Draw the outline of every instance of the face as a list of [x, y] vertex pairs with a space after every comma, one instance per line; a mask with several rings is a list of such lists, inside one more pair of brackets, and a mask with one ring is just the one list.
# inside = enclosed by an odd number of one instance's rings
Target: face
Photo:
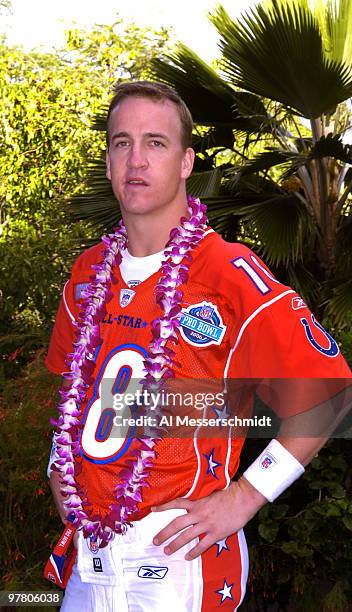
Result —
[[119, 201], [123, 215], [144, 215], [165, 207], [172, 207], [180, 205], [181, 214], [185, 203], [185, 180], [191, 173], [195, 154], [192, 149], [183, 150], [181, 139], [181, 123], [176, 106], [169, 100], [156, 101], [140, 97], [130, 97], [122, 100], [112, 112], [109, 123], [110, 143], [107, 155], [107, 176], [111, 181], [114, 193]]

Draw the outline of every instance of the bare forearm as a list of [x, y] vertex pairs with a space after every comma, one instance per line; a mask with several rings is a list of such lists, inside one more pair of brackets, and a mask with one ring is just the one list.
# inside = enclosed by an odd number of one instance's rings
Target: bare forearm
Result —
[[303, 466], [307, 466], [313, 458], [325, 444], [329, 437], [319, 438], [295, 438], [279, 435], [277, 439]]
[[277, 440], [305, 467], [325, 444], [342, 420], [351, 409], [352, 403], [352, 387], [348, 387], [330, 399], [314, 408], [305, 412], [293, 416], [282, 421]]

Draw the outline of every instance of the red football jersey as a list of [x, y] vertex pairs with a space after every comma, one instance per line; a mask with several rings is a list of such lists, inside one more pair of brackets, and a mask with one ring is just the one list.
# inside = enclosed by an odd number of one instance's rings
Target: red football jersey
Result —
[[[313, 391], [306, 382], [300, 386], [295, 379], [349, 378], [351, 373], [334, 340], [316, 321], [302, 300], [292, 289], [279, 283], [255, 254], [241, 244], [227, 243], [215, 232], [209, 229], [193, 252], [188, 281], [183, 287], [183, 304], [174, 370], [181, 387], [188, 381], [195, 381], [192, 390], [206, 388], [222, 390], [224, 378], [236, 381], [243, 379], [258, 380], [259, 395], [272, 406], [280, 416], [294, 415], [312, 407], [332, 394], [331, 390]], [[126, 425], [125, 430], [114, 427], [113, 415], [130, 417], [134, 415], [132, 406], [119, 406], [112, 410], [115, 394], [135, 393], [137, 383], [144, 377], [143, 365], [151, 338], [151, 322], [162, 314], [153, 294], [161, 271], [156, 272], [131, 290], [125, 283], [117, 266], [112, 286], [113, 298], [107, 303], [107, 314], [100, 323], [102, 343], [95, 354], [94, 384], [88, 389], [82, 415], [80, 470], [76, 478], [86, 490], [94, 511], [104, 516], [114, 499], [113, 491], [119, 480], [119, 472], [133, 456], [135, 428]], [[215, 427], [205, 437], [195, 425], [193, 435], [177, 434], [177, 427], [172, 435], [163, 439], [156, 445], [157, 457], [150, 471], [149, 487], [145, 487], [137, 518], [144, 516], [151, 507], [181, 496], [199, 498], [227, 485], [237, 470], [244, 438], [237, 434], [218, 435]], [[79, 314], [81, 292], [92, 275], [92, 265], [101, 261], [104, 244], [99, 244], [84, 252], [74, 264], [71, 277], [65, 287], [55, 324], [46, 363], [50, 371], [60, 374], [68, 370], [66, 363], [67, 354], [72, 352], [76, 332], [72, 324]], [[195, 416], [215, 417], [224, 414], [219, 406], [210, 404], [205, 407], [192, 406], [185, 411]], [[248, 416], [251, 401], [247, 394], [242, 394], [243, 402], [240, 411]], [[292, 379], [291, 385], [282, 382]]]

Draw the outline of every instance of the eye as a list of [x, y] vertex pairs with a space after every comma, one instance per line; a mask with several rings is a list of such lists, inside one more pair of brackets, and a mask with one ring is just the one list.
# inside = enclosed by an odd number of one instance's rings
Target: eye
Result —
[[123, 148], [129, 145], [128, 141], [115, 141], [115, 148]]
[[151, 141], [151, 145], [154, 147], [163, 147], [165, 146], [163, 142], [154, 139], [154, 140]]

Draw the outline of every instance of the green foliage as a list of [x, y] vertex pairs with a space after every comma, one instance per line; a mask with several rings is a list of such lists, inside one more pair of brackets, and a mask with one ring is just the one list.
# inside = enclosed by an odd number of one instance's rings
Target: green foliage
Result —
[[352, 550], [350, 545], [352, 526], [352, 493], [350, 476], [351, 450], [349, 440], [334, 440], [327, 445], [312, 462], [303, 477], [289, 489], [273, 504], [267, 504], [251, 522], [246, 530], [251, 562], [248, 596], [243, 605], [243, 610], [265, 610], [271, 604], [279, 604], [279, 609], [295, 612], [307, 611], [345, 612], [352, 595]]
[[[0, 277], [0, 346], [7, 359], [0, 364], [0, 380], [14, 371], [28, 356], [32, 350], [46, 342], [64, 282], [67, 278], [74, 257], [89, 240], [98, 238], [96, 229], [86, 222], [74, 223], [68, 213], [68, 200], [84, 188], [87, 159], [102, 159], [105, 148], [104, 136], [90, 127], [94, 119], [107, 105], [112, 87], [117, 77], [141, 77], [149, 59], [159, 54], [167, 39], [167, 30], [142, 29], [132, 24], [124, 25], [119, 18], [113, 26], [97, 25], [91, 31], [75, 30], [68, 31], [66, 48], [56, 53], [25, 52], [20, 48], [7, 46], [5, 42], [0, 43], [0, 147], [1, 169], [0, 192], [0, 257], [2, 273]], [[113, 217], [118, 218], [117, 206], [114, 202]]]
[[74, 57], [81, 67], [85, 66], [90, 74], [98, 77], [100, 85], [105, 85], [107, 92], [111, 88], [112, 84], [119, 79], [133, 78], [144, 79], [150, 61], [163, 52], [168, 40], [168, 30], [162, 27], [159, 31], [148, 28], [142, 28], [131, 22], [126, 25], [120, 17], [111, 25], [98, 25], [87, 35], [87, 31], [78, 29], [69, 29], [67, 40], [70, 57]]
[[[4, 43], [0, 48], [0, 84], [3, 94], [0, 104], [1, 113], [0, 138], [1, 171], [0, 196], [2, 231], [0, 238], [0, 252], [2, 271], [0, 282], [0, 292], [2, 305], [0, 322], [1, 348], [8, 354], [18, 350], [25, 356], [31, 348], [42, 343], [58, 303], [58, 295], [68, 271], [70, 261], [66, 254], [78, 249], [76, 242], [87, 234], [88, 227], [75, 228], [65, 221], [65, 208], [67, 197], [79, 187], [83, 179], [85, 155], [99, 150], [99, 136], [91, 136], [88, 126], [91, 115], [98, 110], [98, 88], [90, 83], [89, 75], [77, 70], [60, 57], [52, 54], [25, 53], [16, 48], [8, 48]], [[19, 352], [11, 363], [15, 367], [19, 356]], [[6, 372], [11, 374], [12, 368], [6, 367]]]
[[351, 96], [352, 88], [352, 76], [341, 61], [332, 62], [326, 59], [319, 27], [313, 13], [299, 3], [273, 3], [272, 7], [265, 9], [260, 5], [243, 15], [241, 20], [233, 21], [220, 5], [211, 18], [220, 35], [220, 45], [223, 55], [223, 69], [226, 74], [238, 87], [281, 103], [293, 109], [301, 116], [314, 119]]
[[[209, 202], [211, 219], [216, 217], [215, 209], [221, 206], [221, 221], [216, 228], [232, 240], [244, 237], [238, 230], [243, 229], [246, 240], [269, 264], [283, 282], [294, 285], [321, 319], [326, 314], [340, 327], [352, 311], [352, 286], [350, 280], [352, 272], [352, 176], [350, 170], [351, 146], [344, 143], [345, 132], [351, 128], [351, 113], [345, 102], [352, 93], [351, 37], [346, 30], [352, 14], [352, 0], [310, 3], [306, 0], [265, 0], [233, 21], [220, 5], [209, 18], [218, 30], [222, 55], [218, 63], [220, 75], [205, 65], [191, 49], [181, 45], [172, 53], [153, 62], [152, 77], [177, 87], [189, 106], [196, 122], [209, 128], [198, 144], [196, 170], [204, 173], [204, 200]], [[207, 174], [213, 167], [222, 172], [221, 184], [209, 195]], [[203, 185], [201, 173], [197, 182], [200, 193]]]
[[2, 44], [1, 53], [0, 79], [3, 95], [1, 103], [1, 140], [2, 176], [0, 196], [2, 201], [2, 213], [4, 220], [10, 223], [12, 219], [29, 219], [37, 224], [43, 223], [50, 205], [61, 202], [67, 194], [78, 187], [83, 175], [82, 159], [85, 154], [97, 148], [97, 140], [94, 148], [87, 125], [92, 114], [98, 110], [98, 102], [95, 98], [98, 91], [95, 85], [89, 87], [89, 75], [78, 71], [55, 55], [25, 54], [18, 49], [10, 49]]
[[61, 527], [61, 523], [51, 498], [46, 475], [46, 470], [51, 440], [51, 434], [48, 422], [54, 408], [58, 378], [47, 372], [43, 364], [43, 356], [42, 351], [22, 374], [20, 379], [6, 381], [0, 407], [1, 434], [0, 439], [0, 491], [2, 502], [0, 506], [0, 565], [1, 569], [0, 586], [1, 590], [47, 590], [51, 588], [50, 583], [42, 580], [42, 573], [52, 545], [56, 543]]
[[337, 3], [336, 0], [316, 0], [314, 7], [315, 11], [315, 15], [318, 21], [323, 40], [324, 53], [330, 59], [350, 63], [352, 52], [352, 14], [349, 0], [340, 0]]
[[[340, 348], [342, 354], [346, 360], [350, 367], [352, 367], [352, 313], [351, 315], [342, 319], [339, 325], [334, 325], [331, 319], [327, 317], [323, 322], [325, 328], [328, 329], [338, 344]], [[352, 310], [352, 302], [351, 304], [351, 312]]]
[[63, 224], [56, 229], [48, 227], [44, 230], [38, 230], [26, 221], [20, 220], [12, 223], [6, 235], [6, 240], [0, 240], [0, 255], [2, 270], [0, 281], [0, 301], [1, 307], [0, 330], [0, 341], [1, 351], [5, 358], [0, 364], [0, 385], [7, 376], [17, 376], [19, 366], [24, 363], [35, 348], [46, 345], [50, 336], [53, 318], [58, 306], [64, 280], [68, 276], [72, 262], [79, 245], [79, 238], [82, 233], [79, 227], [73, 227]]

